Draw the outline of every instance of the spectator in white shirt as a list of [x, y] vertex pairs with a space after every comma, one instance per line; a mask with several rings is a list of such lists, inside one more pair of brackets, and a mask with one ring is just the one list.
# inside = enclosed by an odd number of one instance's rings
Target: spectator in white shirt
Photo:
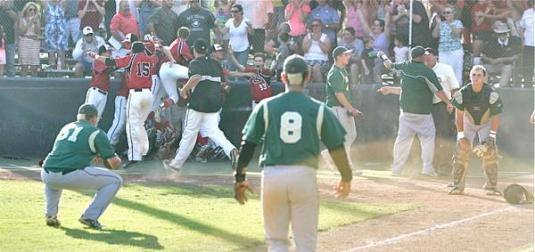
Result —
[[98, 53], [98, 48], [106, 43], [103, 38], [99, 36], [94, 35], [93, 29], [89, 26], [87, 26], [82, 29], [83, 37], [78, 40], [72, 53], [73, 57], [77, 62], [75, 66], [75, 74], [77, 77], [81, 77], [85, 75], [90, 75], [94, 58], [88, 55], [89, 52]]
[[534, 63], [535, 47], [535, 35], [534, 31], [535, 21], [535, 11], [534, 0], [528, 0], [527, 3], [529, 8], [524, 11], [522, 16], [520, 20], [521, 34], [523, 34], [523, 62], [524, 70], [523, 68], [524, 86], [533, 86]]

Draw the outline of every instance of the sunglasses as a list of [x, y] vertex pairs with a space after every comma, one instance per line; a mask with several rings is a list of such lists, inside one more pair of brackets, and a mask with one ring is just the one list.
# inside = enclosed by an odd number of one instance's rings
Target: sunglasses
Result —
[[238, 10], [231, 10], [232, 13], [240, 13], [240, 11]]
[[312, 27], [319, 27], [322, 25], [320, 24], [312, 24]]
[[37, 10], [33, 8], [29, 8], [31, 9], [28, 9], [28, 11], [32, 12]]

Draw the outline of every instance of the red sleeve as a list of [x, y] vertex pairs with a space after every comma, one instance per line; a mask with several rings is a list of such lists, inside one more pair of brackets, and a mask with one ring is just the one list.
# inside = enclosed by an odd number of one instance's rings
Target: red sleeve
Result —
[[242, 71], [246, 73], [251, 72], [253, 73], [256, 72], [256, 69], [252, 67], [248, 66], [246, 66], [244, 70]]
[[176, 60], [177, 56], [176, 54], [179, 40], [177, 39], [176, 39], [170, 44], [169, 49], [172, 55]]
[[123, 68], [127, 67], [130, 62], [132, 56], [128, 55], [127, 56], [115, 59], [115, 66], [117, 66], [119, 68]]
[[193, 59], [193, 55], [190, 49], [188, 44], [185, 42], [183, 46], [181, 54], [182, 54], [183, 58], [185, 58], [186, 61], [189, 61]]
[[94, 70], [97, 73], [101, 73], [106, 70], [108, 66], [104, 63], [100, 61], [96, 60], [95, 59]]

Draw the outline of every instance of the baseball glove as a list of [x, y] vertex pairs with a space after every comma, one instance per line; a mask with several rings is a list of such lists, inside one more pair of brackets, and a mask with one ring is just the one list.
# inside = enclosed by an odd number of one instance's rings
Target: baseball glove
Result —
[[497, 155], [497, 149], [496, 144], [494, 138], [488, 137], [483, 143], [477, 146], [473, 149], [473, 153], [478, 157], [483, 159], [487, 159]]

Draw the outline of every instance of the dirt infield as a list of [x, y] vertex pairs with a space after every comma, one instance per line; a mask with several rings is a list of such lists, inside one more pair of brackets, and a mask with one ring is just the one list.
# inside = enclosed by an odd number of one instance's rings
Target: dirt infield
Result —
[[[484, 178], [479, 175], [469, 177], [465, 196], [447, 196], [449, 178], [399, 177], [389, 176], [387, 172], [364, 170], [364, 176], [354, 178], [352, 195], [346, 200], [369, 203], [409, 203], [419, 205], [416, 209], [374, 219], [321, 232], [319, 236], [318, 251], [533, 251], [534, 225], [533, 205], [509, 205], [502, 197], [488, 196], [480, 188], [484, 183]], [[203, 175], [189, 174], [164, 176], [161, 170], [143, 173], [135, 170], [122, 173], [127, 183], [146, 182], [173, 184], [179, 183], [206, 184], [220, 184], [231, 185], [233, 180], [228, 171], [219, 172], [214, 175]], [[499, 181], [501, 190], [510, 183], [518, 183], [533, 191], [533, 173], [518, 173], [502, 174]], [[28, 169], [0, 169], [0, 179], [29, 179], [40, 180], [39, 170], [36, 166]], [[320, 190], [323, 198], [330, 198], [337, 176], [325, 171], [320, 174]], [[259, 188], [258, 176], [251, 176], [254, 185]], [[260, 247], [255, 250], [262, 251], [265, 247]]]

